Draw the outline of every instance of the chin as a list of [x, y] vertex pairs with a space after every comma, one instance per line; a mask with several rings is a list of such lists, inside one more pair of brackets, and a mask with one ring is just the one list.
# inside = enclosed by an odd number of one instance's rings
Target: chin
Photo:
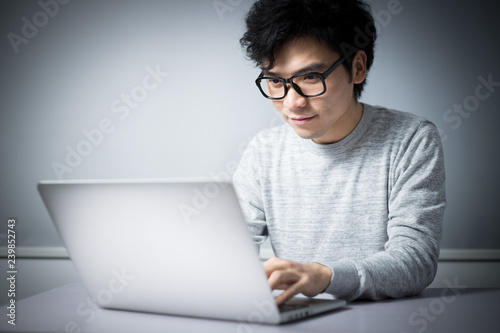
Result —
[[307, 131], [302, 129], [298, 129], [294, 128], [295, 131], [297, 135], [304, 139], [316, 139], [320, 137], [320, 135], [316, 135], [318, 134], [310, 131]]

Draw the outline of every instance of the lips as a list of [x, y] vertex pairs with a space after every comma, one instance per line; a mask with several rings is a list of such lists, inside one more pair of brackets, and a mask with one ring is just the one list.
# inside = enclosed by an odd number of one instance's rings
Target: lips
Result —
[[309, 117], [289, 117], [289, 118], [292, 122], [293, 123], [298, 126], [305, 126], [312, 122], [316, 115]]

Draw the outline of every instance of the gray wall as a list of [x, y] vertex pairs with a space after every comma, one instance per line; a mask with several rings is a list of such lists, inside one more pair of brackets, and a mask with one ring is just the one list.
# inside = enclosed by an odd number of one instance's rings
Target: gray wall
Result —
[[[253, 82], [259, 71], [244, 58], [238, 42], [243, 30], [242, 19], [251, 2], [247, 0], [190, 1], [75, 1], [48, 7], [46, 15], [38, 1], [1, 1], [0, 6], [0, 53], [0, 151], [1, 161], [0, 184], [0, 246], [4, 246], [7, 218], [14, 217], [17, 221], [18, 246], [58, 246], [62, 244], [36, 191], [36, 183], [42, 179], [129, 178], [153, 178], [224, 175], [230, 173], [248, 139], [259, 130], [282, 123], [271, 104], [261, 97]], [[444, 143], [447, 173], [448, 204], [442, 245], [446, 248], [499, 248], [499, 179], [497, 175], [499, 131], [500, 83], [481, 88], [483, 80], [500, 82], [499, 5], [490, 1], [410, 0], [371, 1], [380, 29], [375, 61], [362, 101], [415, 113], [431, 119], [440, 128]], [[155, 80], [147, 75], [155, 71], [160, 73]], [[40, 3], [55, 3], [49, 0]]]

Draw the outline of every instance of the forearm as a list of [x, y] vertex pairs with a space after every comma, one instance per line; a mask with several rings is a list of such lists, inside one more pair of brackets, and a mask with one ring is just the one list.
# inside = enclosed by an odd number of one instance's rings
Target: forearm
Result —
[[380, 252], [362, 260], [341, 260], [328, 264], [333, 270], [332, 281], [325, 292], [346, 300], [363, 299], [377, 300], [387, 298], [396, 298], [409, 296], [417, 294], [430, 284], [435, 276], [437, 265], [437, 254], [430, 254], [414, 250], [404, 251], [397, 250]]

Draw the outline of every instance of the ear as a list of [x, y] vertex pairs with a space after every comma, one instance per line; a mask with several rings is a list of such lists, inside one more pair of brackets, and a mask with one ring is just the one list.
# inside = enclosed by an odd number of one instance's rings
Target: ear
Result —
[[358, 84], [362, 83], [365, 79], [367, 74], [367, 65], [366, 67], [367, 58], [366, 53], [362, 50], [358, 50], [353, 59], [352, 64], [352, 74], [353, 82], [354, 84]]

